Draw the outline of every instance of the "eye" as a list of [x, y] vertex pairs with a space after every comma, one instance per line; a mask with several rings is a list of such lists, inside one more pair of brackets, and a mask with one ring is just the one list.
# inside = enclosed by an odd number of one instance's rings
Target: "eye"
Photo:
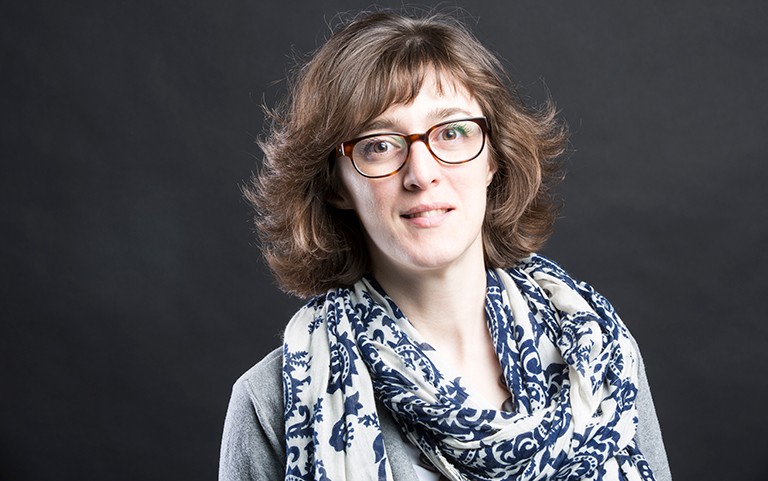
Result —
[[385, 153], [392, 147], [389, 143], [385, 141], [379, 141], [369, 145], [367, 149], [370, 153], [381, 154]]
[[392, 135], [385, 135], [367, 138], [361, 141], [355, 146], [354, 153], [356, 159], [371, 162], [385, 161], [398, 156], [400, 151], [405, 148], [404, 141], [399, 137]]
[[468, 136], [469, 134], [469, 129], [463, 124], [449, 124], [440, 129], [438, 133], [438, 137], [440, 141], [444, 141], [449, 142], [458, 140]]
[[454, 128], [450, 128], [452, 129], [447, 129], [443, 131], [441, 136], [443, 140], [452, 140], [458, 137], [461, 134]]

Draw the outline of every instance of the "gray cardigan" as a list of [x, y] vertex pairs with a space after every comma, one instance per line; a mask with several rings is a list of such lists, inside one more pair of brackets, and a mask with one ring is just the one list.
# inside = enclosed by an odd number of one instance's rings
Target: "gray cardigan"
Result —
[[[285, 465], [285, 443], [284, 434], [281, 349], [276, 349], [245, 373], [235, 382], [224, 426], [219, 469], [219, 480], [233, 481], [258, 480], [283, 480]], [[638, 397], [639, 423], [636, 438], [640, 448], [646, 457], [657, 481], [671, 481], [671, 476], [661, 434], [643, 364], [640, 359]], [[382, 406], [378, 406], [381, 428], [387, 453], [395, 481], [418, 481], [403, 439], [395, 422], [388, 410]]]

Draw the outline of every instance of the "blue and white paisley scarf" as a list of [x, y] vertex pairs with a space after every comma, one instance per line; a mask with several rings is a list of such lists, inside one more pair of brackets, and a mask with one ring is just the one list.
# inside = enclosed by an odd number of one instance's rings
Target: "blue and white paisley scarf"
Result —
[[363, 279], [350, 289], [335, 289], [310, 301], [288, 324], [284, 344], [284, 382], [287, 461], [286, 480], [360, 481], [392, 479], [376, 408], [376, 398], [390, 410], [403, 432], [449, 480], [653, 480], [653, 475], [634, 441], [638, 414], [635, 407], [638, 357], [625, 327], [610, 304], [587, 284], [574, 281], [557, 264], [535, 254], [507, 270], [488, 270], [487, 279], [486, 318], [508, 388], [514, 397], [514, 412], [482, 408], [473, 402], [459, 379], [444, 376], [427, 353], [432, 350], [375, 281]]

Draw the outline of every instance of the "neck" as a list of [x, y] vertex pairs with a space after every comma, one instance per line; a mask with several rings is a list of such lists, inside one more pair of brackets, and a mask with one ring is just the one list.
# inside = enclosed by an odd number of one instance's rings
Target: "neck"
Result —
[[424, 340], [435, 348], [437, 352], [433, 360], [447, 376], [462, 378], [461, 383], [480, 405], [497, 410], [509, 397], [509, 391], [498, 383], [502, 372], [493, 342], [487, 326], [485, 313], [486, 291], [486, 275], [482, 249], [478, 248], [467, 256], [443, 269], [412, 272], [374, 270], [377, 280], [408, 318]]
[[465, 352], [471, 346], [488, 336], [484, 310], [486, 294], [486, 276], [484, 263], [481, 256], [478, 263], [477, 259], [444, 269], [421, 272], [404, 275], [391, 272], [376, 272], [376, 279], [420, 333], [428, 342], [445, 347], [451, 347], [452, 351]]

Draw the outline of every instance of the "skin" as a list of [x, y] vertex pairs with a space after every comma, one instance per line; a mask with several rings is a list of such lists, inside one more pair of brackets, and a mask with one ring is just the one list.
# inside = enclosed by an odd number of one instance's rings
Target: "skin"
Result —
[[[422, 142], [414, 142], [405, 165], [397, 174], [384, 178], [370, 179], [357, 174], [349, 158], [339, 162], [340, 190], [331, 201], [336, 207], [354, 210], [364, 228], [375, 277], [428, 342], [437, 349], [442, 367], [451, 373], [462, 377], [463, 383], [476, 403], [485, 407], [498, 408], [511, 394], [498, 383], [501, 370], [486, 325], [484, 310], [486, 284], [482, 236], [482, 227], [486, 206], [487, 188], [493, 178], [495, 168], [486, 146], [480, 156], [466, 164], [446, 165], [434, 158]], [[433, 73], [428, 75], [419, 94], [411, 103], [393, 105], [362, 130], [360, 136], [387, 130], [407, 134], [425, 131], [438, 122], [481, 116], [483, 112], [476, 100], [458, 83], [442, 77], [439, 89], [437, 79]]]

